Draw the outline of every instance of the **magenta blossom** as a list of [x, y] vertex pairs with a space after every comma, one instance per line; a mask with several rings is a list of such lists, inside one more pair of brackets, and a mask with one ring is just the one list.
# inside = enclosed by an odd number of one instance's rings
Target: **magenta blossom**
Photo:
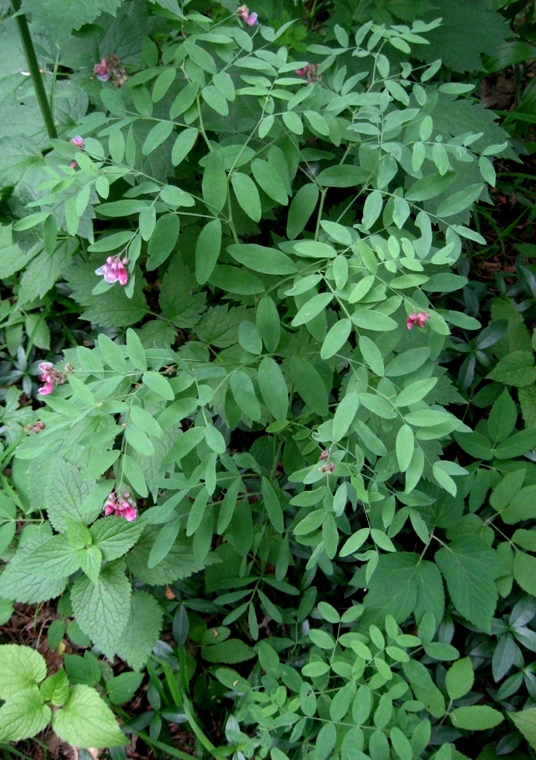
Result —
[[40, 381], [44, 383], [43, 387], [38, 389], [38, 393], [42, 395], [49, 395], [52, 391], [55, 385], [54, 378], [54, 366], [50, 363], [44, 362], [39, 364], [39, 368], [42, 374], [40, 376]]
[[84, 139], [80, 136], [78, 135], [71, 138], [70, 142], [76, 147], [80, 149], [84, 149]]
[[120, 285], [125, 286], [128, 282], [128, 271], [126, 267], [128, 260], [126, 256], [121, 260], [120, 254], [108, 257], [104, 265], [95, 270], [95, 274], [102, 276], [106, 282], [112, 284], [118, 281]]
[[320, 81], [321, 79], [320, 75], [317, 72], [318, 64], [307, 64], [294, 72], [300, 77], [306, 77], [309, 84], [311, 84], [316, 81]]
[[408, 330], [412, 330], [415, 325], [419, 327], [424, 327], [431, 315], [426, 312], [420, 312], [409, 315], [406, 321], [406, 325]]
[[124, 518], [128, 522], [135, 520], [137, 516], [137, 511], [133, 500], [129, 492], [124, 492], [123, 497], [118, 496], [115, 491], [112, 491], [105, 502], [104, 509], [105, 516], [112, 515]]
[[72, 371], [72, 366], [67, 364], [65, 366], [65, 372], [55, 369], [52, 363], [46, 362], [39, 363], [39, 368], [41, 372], [39, 379], [45, 385], [37, 390], [40, 395], [49, 395], [55, 386], [66, 382], [68, 372]]
[[258, 14], [254, 12], [250, 13], [248, 7], [245, 5], [243, 5], [238, 8], [236, 12], [239, 17], [249, 26], [253, 26], [258, 24]]
[[110, 76], [110, 70], [106, 58], [102, 57], [101, 62], [94, 65], [94, 73], [99, 81], [105, 82], [109, 80]]

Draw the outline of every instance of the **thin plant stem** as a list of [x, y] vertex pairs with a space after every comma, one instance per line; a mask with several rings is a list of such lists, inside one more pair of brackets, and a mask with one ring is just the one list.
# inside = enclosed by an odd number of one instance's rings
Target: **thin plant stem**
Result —
[[15, 12], [15, 17], [28, 65], [42, 117], [48, 134], [50, 138], [57, 138], [57, 133], [49, 101], [46, 94], [33, 43], [26, 16], [20, 12], [21, 7], [20, 0], [11, 0], [12, 6]]

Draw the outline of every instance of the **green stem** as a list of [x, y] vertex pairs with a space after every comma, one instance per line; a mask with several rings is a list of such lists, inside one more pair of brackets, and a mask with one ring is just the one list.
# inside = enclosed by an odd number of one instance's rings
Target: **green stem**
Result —
[[47, 132], [50, 138], [57, 138], [57, 133], [48, 99], [45, 90], [27, 20], [25, 15], [20, 12], [21, 7], [20, 0], [11, 0], [12, 6], [15, 12], [15, 19], [17, 23], [22, 43], [42, 116]]

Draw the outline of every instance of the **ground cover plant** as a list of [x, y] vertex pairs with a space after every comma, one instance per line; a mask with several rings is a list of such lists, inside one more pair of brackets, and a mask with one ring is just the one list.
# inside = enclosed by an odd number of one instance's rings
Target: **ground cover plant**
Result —
[[[169, 0], [81, 4], [68, 19], [58, 3], [24, 0], [0, 27], [6, 64], [1, 82], [6, 122], [3, 135], [1, 258], [5, 393], [0, 595], [4, 623], [16, 604], [56, 604], [56, 618], [47, 631], [48, 647], [64, 657], [53, 671], [32, 648], [0, 643], [0, 739], [7, 751], [49, 726], [67, 744], [126, 758], [131, 736], [140, 736], [159, 756], [186, 757], [174, 738], [179, 725], [195, 738], [197, 752], [220, 758], [437, 758], [528, 756], [535, 748], [535, 518], [534, 272], [522, 249], [514, 282], [499, 278], [493, 289], [470, 281], [471, 262], [487, 241], [471, 222], [475, 204], [490, 208], [496, 158], [518, 160], [508, 134], [473, 96], [475, 83], [456, 81], [456, 72], [478, 69], [493, 40], [508, 43], [507, 23], [483, 1], [470, 11], [494, 30], [445, 71], [437, 52], [444, 11], [448, 57], [455, 8], [409, 10], [401, 3], [334, 5], [329, 20], [322, 4], [308, 4], [305, 13], [267, 3], [254, 7]], [[50, 65], [54, 77], [40, 94], [32, 50]], [[148, 708], [133, 715], [120, 707], [145, 687]]]

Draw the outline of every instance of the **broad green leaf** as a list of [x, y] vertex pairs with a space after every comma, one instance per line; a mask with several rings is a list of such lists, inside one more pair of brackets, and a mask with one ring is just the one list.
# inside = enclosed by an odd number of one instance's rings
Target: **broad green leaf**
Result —
[[120, 644], [122, 635], [127, 624], [130, 603], [131, 585], [124, 573], [124, 565], [120, 562], [103, 567], [97, 583], [93, 583], [85, 576], [81, 576], [75, 581], [71, 593], [71, 601], [76, 620], [80, 627], [109, 659], [113, 658]]
[[341, 319], [332, 326], [328, 332], [325, 338], [320, 351], [320, 355], [323, 360], [329, 359], [339, 351], [344, 345], [348, 339], [352, 330], [352, 323], [350, 319]]
[[183, 87], [173, 102], [170, 108], [170, 119], [175, 120], [180, 115], [188, 110], [195, 100], [200, 85], [196, 82], [191, 82], [184, 87]]
[[287, 385], [282, 372], [278, 364], [270, 357], [264, 357], [259, 365], [258, 374], [258, 382], [262, 398], [268, 409], [272, 413], [276, 420], [282, 420], [286, 419], [289, 401]]
[[202, 194], [205, 202], [209, 208], [218, 212], [221, 211], [227, 199], [227, 177], [224, 168], [223, 158], [219, 151], [212, 151], [207, 157], [202, 180]]
[[379, 331], [383, 332], [392, 330], [398, 327], [397, 322], [390, 317], [380, 312], [371, 310], [357, 310], [351, 316], [352, 322], [358, 327], [374, 331]]
[[345, 436], [352, 424], [360, 404], [359, 394], [353, 392], [346, 395], [340, 402], [335, 412], [333, 422], [333, 439], [335, 443], [340, 440]]
[[[509, 495], [508, 504], [500, 513], [503, 521], [508, 524], [514, 524], [521, 521], [533, 519], [536, 517], [536, 484], [519, 489], [516, 488], [516, 493], [512, 490]], [[498, 502], [497, 490], [501, 484], [494, 490], [492, 497], [492, 505], [495, 506]], [[510, 485], [516, 473], [509, 473], [504, 479], [503, 484], [506, 480]], [[506, 482], [501, 490], [505, 492], [506, 486]]]
[[98, 345], [105, 361], [111, 368], [120, 374], [127, 374], [127, 364], [122, 349], [107, 336], [103, 333], [101, 333], [98, 338]]
[[520, 551], [516, 551], [514, 559], [513, 570], [514, 578], [522, 589], [533, 596], [536, 596], [536, 558], [530, 555]]
[[365, 183], [369, 178], [369, 174], [366, 169], [353, 165], [349, 165], [335, 166], [337, 165], [328, 167], [319, 173], [316, 179], [319, 184], [326, 187], [330, 187], [347, 188], [352, 187]]
[[213, 663], [218, 663], [233, 664], [249, 660], [256, 656], [253, 649], [240, 640], [231, 638], [226, 641], [201, 648], [201, 655], [204, 660]]
[[298, 393], [306, 404], [315, 412], [324, 418], [328, 413], [328, 394], [323, 379], [314, 367], [305, 359], [299, 356], [293, 356], [291, 359], [291, 374], [292, 380]]
[[28, 555], [25, 560], [25, 568], [30, 574], [41, 575], [45, 578], [56, 579], [60, 579], [68, 576], [75, 572], [79, 566], [79, 562], [77, 558], [76, 549], [71, 546], [65, 535], [57, 535], [52, 537]]
[[96, 544], [102, 553], [103, 558], [106, 562], [110, 562], [121, 557], [134, 546], [141, 535], [145, 527], [143, 523], [138, 521], [134, 521], [130, 523], [126, 523], [124, 519], [116, 516], [109, 516], [100, 519], [93, 524], [90, 529], [94, 544]]
[[144, 372], [147, 370], [147, 362], [145, 350], [136, 332], [130, 328], [128, 328], [126, 334], [127, 349], [129, 358], [135, 369]]
[[373, 190], [367, 197], [363, 209], [363, 216], [362, 223], [365, 230], [369, 230], [377, 220], [381, 213], [383, 205], [383, 197], [381, 192], [377, 190]]
[[219, 114], [224, 117], [229, 114], [229, 109], [227, 101], [224, 97], [214, 85], [208, 85], [203, 87], [200, 94], [207, 105]]
[[402, 425], [397, 434], [396, 441], [396, 454], [399, 468], [401, 472], [406, 472], [411, 462], [414, 453], [415, 441], [413, 432], [410, 426], [406, 424]]
[[287, 237], [291, 240], [296, 238], [303, 230], [306, 226], [317, 204], [320, 192], [318, 186], [314, 183], [308, 183], [300, 188], [294, 196], [289, 208], [287, 220]]
[[475, 536], [461, 536], [436, 553], [435, 560], [445, 579], [453, 602], [456, 608], [469, 622], [487, 632], [491, 631], [491, 622], [498, 598], [495, 580], [506, 572], [495, 552], [481, 539]]
[[231, 183], [238, 202], [243, 211], [255, 222], [259, 222], [262, 214], [261, 203], [259, 193], [256, 185], [248, 175], [238, 172], [234, 172], [231, 177]]
[[20, 691], [36, 687], [46, 677], [47, 667], [44, 659], [40, 653], [28, 646], [21, 646], [13, 644], [0, 645], [0, 698], [5, 699]]
[[201, 231], [197, 239], [195, 252], [196, 272], [196, 278], [198, 283], [203, 284], [207, 282], [211, 275], [217, 262], [221, 250], [222, 230], [220, 219], [213, 219], [206, 224]]
[[445, 218], [459, 213], [470, 207], [480, 196], [485, 186], [481, 183], [466, 186], [463, 190], [462, 190], [451, 195], [439, 205], [436, 213], [440, 217]]
[[152, 569], [165, 559], [172, 547], [179, 532], [181, 525], [181, 521], [180, 517], [176, 517], [163, 525], [160, 529], [151, 548], [148, 560], [148, 568]]
[[146, 138], [142, 147], [142, 155], [147, 156], [158, 148], [171, 134], [174, 127], [174, 123], [170, 121], [160, 121], [151, 129]]
[[266, 274], [281, 275], [292, 274], [296, 272], [296, 266], [292, 260], [284, 253], [276, 249], [254, 244], [232, 244], [227, 247], [227, 250], [235, 260], [252, 270]]
[[130, 601], [130, 611], [126, 627], [118, 648], [118, 654], [123, 659], [136, 671], [141, 669], [145, 664], [153, 648], [157, 642], [161, 631], [163, 616], [163, 610], [154, 597], [146, 591], [134, 591]]
[[263, 191], [271, 198], [282, 205], [288, 204], [288, 198], [285, 186], [278, 172], [271, 163], [262, 159], [254, 159], [251, 163], [251, 167], [254, 178]]
[[149, 389], [159, 396], [167, 400], [172, 401], [174, 400], [175, 396], [174, 392], [169, 380], [159, 373], [154, 371], [148, 371], [143, 374], [142, 381]]
[[534, 749], [536, 749], [536, 708], [530, 708], [519, 712], [510, 712], [509, 714], [516, 727], [523, 735], [530, 746]]
[[256, 320], [257, 327], [267, 351], [274, 352], [277, 348], [279, 344], [281, 335], [281, 324], [277, 307], [273, 299], [269, 296], [265, 296], [257, 303]]
[[524, 350], [517, 350], [509, 353], [504, 357], [500, 359], [498, 363], [489, 374], [487, 378], [509, 385], [519, 387], [532, 386], [536, 380], [536, 369], [534, 365], [534, 357], [532, 352]]
[[0, 709], [0, 742], [18, 741], [32, 737], [41, 732], [49, 723], [52, 713], [50, 707], [44, 704], [43, 697], [37, 689], [26, 688], [8, 697]]
[[175, 214], [169, 213], [160, 217], [157, 222], [148, 244], [148, 253], [149, 259], [146, 266], [149, 271], [155, 270], [167, 259], [174, 249], [177, 243], [180, 227], [179, 215]]
[[350, 555], [359, 550], [368, 537], [370, 532], [369, 528], [361, 528], [345, 542], [340, 551], [340, 556], [343, 557]]
[[174, 143], [171, 154], [171, 159], [173, 166], [179, 165], [193, 148], [197, 140], [198, 134], [198, 130], [195, 128], [186, 128], [179, 134]]
[[230, 381], [230, 386], [236, 403], [241, 411], [253, 420], [258, 421], [261, 416], [261, 411], [259, 403], [256, 396], [253, 384], [249, 376], [244, 372], [240, 370], [235, 370], [231, 376]]
[[312, 240], [295, 242], [292, 249], [300, 256], [307, 258], [323, 259], [326, 258], [335, 258], [337, 254], [334, 248], [330, 245]]
[[423, 201], [431, 199], [443, 193], [454, 181], [456, 177], [456, 172], [448, 172], [442, 176], [438, 174], [429, 175], [415, 182], [405, 194], [406, 201]]
[[61, 740], [73, 746], [98, 748], [102, 748], [127, 745], [130, 741], [121, 731], [113, 713], [95, 689], [85, 685], [75, 685], [71, 689], [67, 700], [63, 706], [52, 715], [52, 727]]
[[494, 727], [498, 725], [504, 720], [504, 716], [495, 709], [485, 705], [476, 705], [474, 706], [460, 707], [453, 710], [450, 715], [453, 726], [471, 731], [478, 730], [486, 730]]
[[274, 529], [281, 534], [284, 530], [284, 519], [281, 504], [278, 496], [274, 488], [267, 478], [263, 476], [261, 486], [261, 490], [264, 504], [270, 521]]
[[384, 367], [383, 358], [380, 350], [374, 342], [369, 338], [365, 336], [360, 336], [359, 341], [359, 348], [366, 363], [375, 374], [382, 377], [384, 373]]
[[400, 392], [394, 402], [397, 407], [408, 406], [416, 403], [421, 400], [434, 388], [437, 383], [438, 378], [434, 377], [423, 380], [419, 380], [412, 383]]
[[448, 670], [446, 676], [446, 687], [450, 700], [456, 700], [462, 698], [471, 690], [474, 682], [474, 675], [472, 663], [470, 657], [466, 657], [455, 662]]
[[333, 293], [329, 292], [326, 293], [316, 294], [301, 307], [292, 321], [292, 326], [297, 326], [308, 323], [312, 320], [319, 314], [325, 310], [334, 297]]

